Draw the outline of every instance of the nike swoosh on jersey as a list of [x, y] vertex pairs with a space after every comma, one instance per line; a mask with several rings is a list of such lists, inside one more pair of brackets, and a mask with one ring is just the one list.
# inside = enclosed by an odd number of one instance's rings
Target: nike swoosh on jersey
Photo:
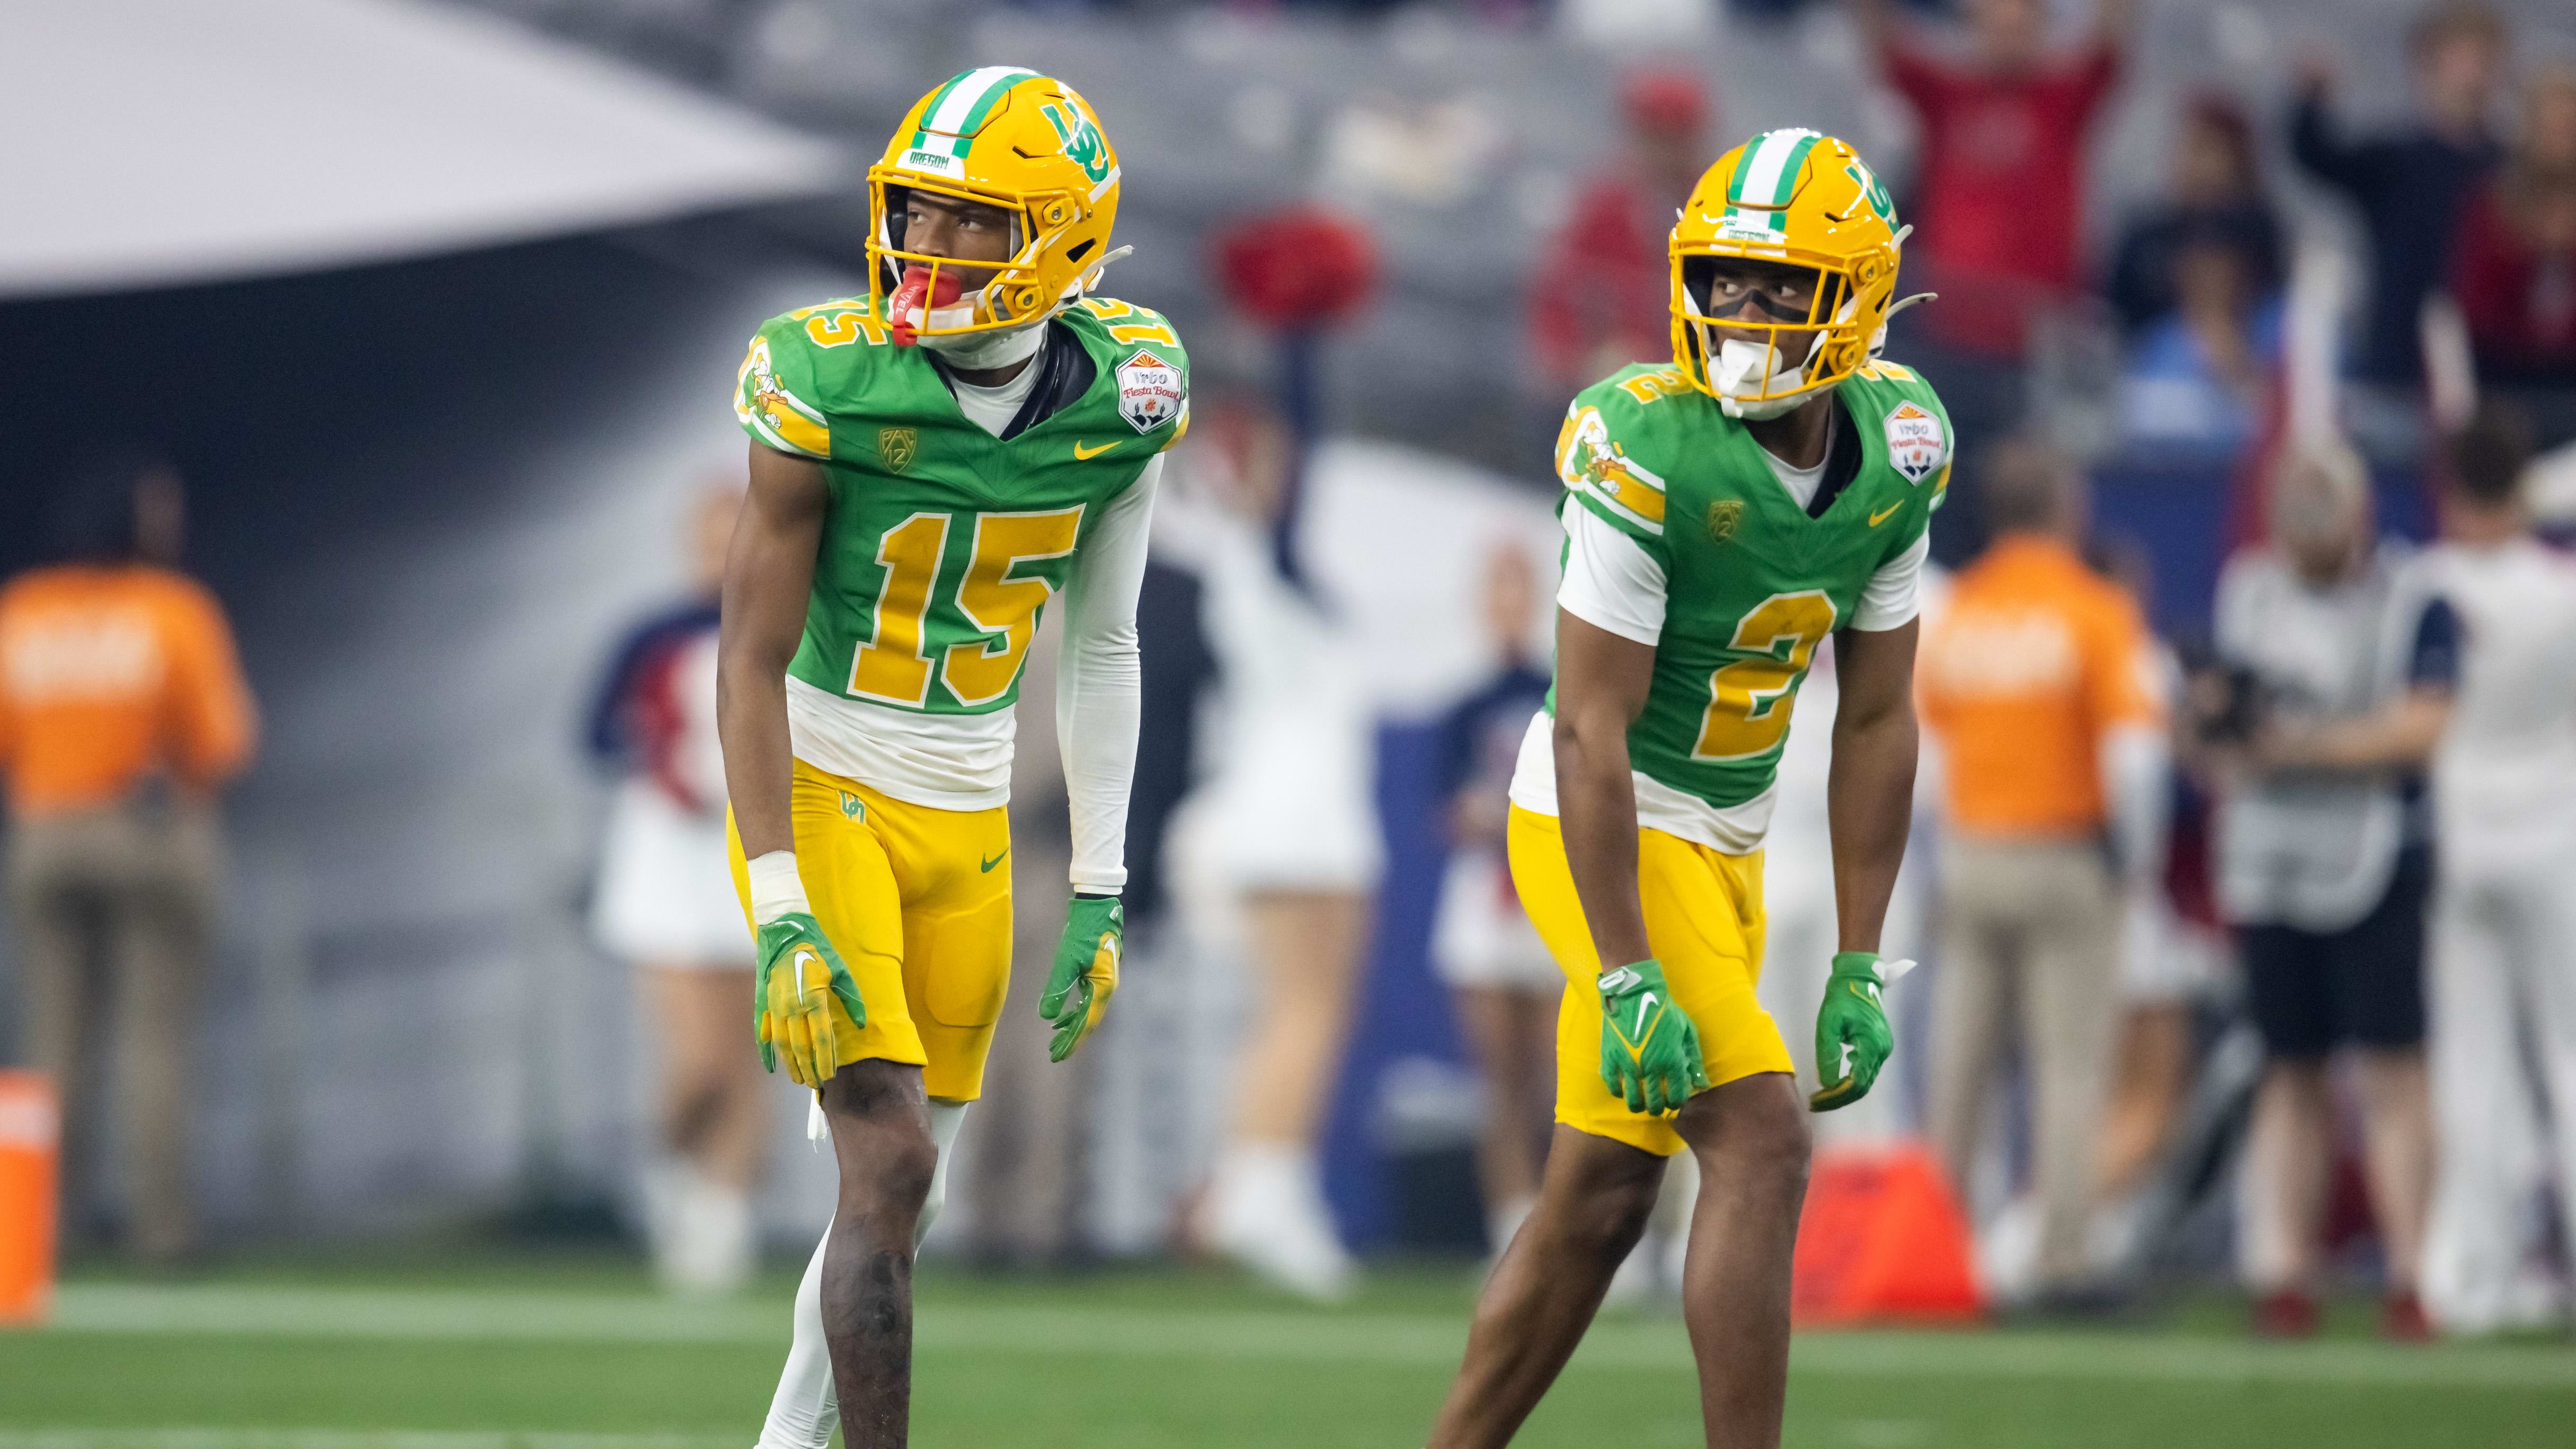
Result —
[[980, 866], [981, 872], [988, 873], [992, 870], [1008, 855], [1007, 847], [1005, 851], [987, 860], [981, 860]]
[[1073, 448], [1077, 461], [1086, 461], [1105, 452], [1118, 447], [1123, 440], [1114, 440], [1110, 443], [1087, 447], [1080, 441], [1076, 439]]
[[1868, 526], [1875, 527], [1905, 505], [1901, 499], [1899, 503], [1891, 505], [1885, 509], [1871, 514], [1868, 520]]

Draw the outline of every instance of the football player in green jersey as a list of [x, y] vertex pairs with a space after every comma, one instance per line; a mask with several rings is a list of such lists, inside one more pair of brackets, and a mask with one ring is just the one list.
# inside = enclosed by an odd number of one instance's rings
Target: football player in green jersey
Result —
[[1905, 964], [1879, 961], [1879, 934], [1907, 834], [1918, 741], [1911, 697], [1917, 586], [1930, 515], [1948, 478], [1949, 428], [1939, 401], [1913, 372], [1875, 359], [1893, 303], [1902, 235], [1885, 190], [1849, 146], [1806, 130], [1757, 135], [1705, 174], [1671, 235], [1674, 364], [1628, 367], [1575, 397], [1557, 447], [1567, 545], [1553, 692], [1527, 735], [1513, 786], [1507, 852], [1527, 913], [1571, 981], [1559, 1014], [1556, 1126], [1538, 1205], [1502, 1256], [1479, 1302], [1464, 1364], [1431, 1436], [1434, 1449], [1488, 1449], [1508, 1442], [1580, 1340], [1613, 1273], [1643, 1231], [1668, 1157], [1687, 1148], [1701, 1165], [1683, 1292], [1709, 1446], [1779, 1444], [1788, 1345], [1792, 1251], [1807, 1171], [1808, 1135], [1784, 1041], [1754, 995], [1763, 952], [1761, 854], [1779, 754], [1814, 649], [1834, 638], [1840, 688], [1829, 795], [1840, 946], [1816, 1026], [1821, 1087], [1808, 1106], [1829, 1111], [1867, 1094], [1891, 1050], [1881, 988]]
[[955, 76], [917, 103], [872, 171], [869, 291], [774, 318], [754, 338], [737, 383], [736, 412], [753, 438], [750, 487], [724, 581], [718, 711], [735, 827], [735, 877], [759, 945], [754, 1027], [762, 1049], [817, 1092], [840, 1170], [836, 1214], [798, 1292], [795, 1343], [760, 1442], [767, 1449], [824, 1449], [837, 1419], [850, 1449], [904, 1444], [908, 1430], [912, 1250], [943, 1198], [948, 1152], [981, 1081], [1011, 962], [1008, 790], [1017, 684], [1042, 611], [1061, 590], [1067, 617], [1056, 703], [1071, 810], [1075, 900], [1040, 1003], [1060, 1062], [1097, 1026], [1115, 988], [1122, 935], [1123, 842], [1139, 712], [1135, 612], [1160, 456], [1187, 428], [1186, 357], [1157, 314], [1091, 294], [1108, 260], [1119, 165], [1086, 101], [1059, 81], [1021, 68], [985, 67]]

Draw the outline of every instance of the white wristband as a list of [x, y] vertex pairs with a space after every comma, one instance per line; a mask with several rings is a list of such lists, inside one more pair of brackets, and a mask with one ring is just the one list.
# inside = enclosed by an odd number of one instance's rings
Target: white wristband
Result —
[[765, 925], [789, 913], [811, 913], [811, 908], [802, 885], [794, 851], [778, 849], [748, 861], [748, 881], [755, 926]]

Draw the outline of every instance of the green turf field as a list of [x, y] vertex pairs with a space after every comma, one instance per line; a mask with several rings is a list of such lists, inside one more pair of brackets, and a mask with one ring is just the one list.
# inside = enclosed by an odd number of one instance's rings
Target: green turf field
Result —
[[[790, 1281], [781, 1276], [738, 1304], [689, 1308], [652, 1297], [632, 1268], [596, 1260], [467, 1258], [355, 1266], [307, 1261], [235, 1266], [182, 1285], [78, 1275], [61, 1291], [52, 1327], [0, 1335], [0, 1449], [749, 1449], [785, 1339]], [[1806, 1335], [1795, 1346], [1787, 1443], [1819, 1449], [2108, 1449], [2576, 1447], [2576, 1350], [2561, 1342], [2400, 1348], [2376, 1344], [2357, 1329], [2295, 1347], [2243, 1342], [2231, 1314], [2214, 1305], [2152, 1329]], [[1223, 1275], [1163, 1270], [1031, 1282], [925, 1271], [918, 1324], [915, 1443], [929, 1449], [1211, 1449], [1415, 1449], [1461, 1345], [1468, 1288], [1458, 1270], [1389, 1272], [1351, 1309], [1324, 1312], [1280, 1304]], [[1648, 1449], [1701, 1444], [1687, 1349], [1677, 1317], [1650, 1314], [1604, 1321], [1518, 1442], [1534, 1449]]]

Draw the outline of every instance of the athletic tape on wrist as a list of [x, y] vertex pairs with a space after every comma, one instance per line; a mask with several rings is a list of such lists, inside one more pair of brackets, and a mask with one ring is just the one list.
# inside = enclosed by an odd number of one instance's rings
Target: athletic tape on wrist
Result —
[[766, 853], [748, 862], [748, 879], [755, 926], [765, 925], [786, 914], [812, 912], [801, 882], [794, 851], [780, 850]]

